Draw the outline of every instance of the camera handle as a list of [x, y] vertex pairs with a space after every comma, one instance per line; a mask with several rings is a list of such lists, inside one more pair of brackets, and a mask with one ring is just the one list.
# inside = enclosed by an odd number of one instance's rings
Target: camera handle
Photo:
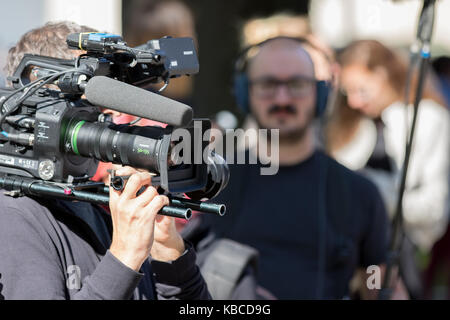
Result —
[[[77, 200], [96, 204], [105, 205], [109, 205], [109, 187], [102, 183], [90, 181], [76, 184], [64, 183], [58, 183], [14, 175], [2, 175], [0, 178], [0, 188], [6, 190], [4, 194], [13, 197], [18, 197], [27, 195], [32, 196], [49, 196], [55, 198], [72, 201]], [[189, 220], [192, 215], [192, 210], [220, 215], [224, 215], [226, 210], [225, 205], [198, 201], [170, 196], [169, 195], [170, 205], [162, 208], [158, 214]]]

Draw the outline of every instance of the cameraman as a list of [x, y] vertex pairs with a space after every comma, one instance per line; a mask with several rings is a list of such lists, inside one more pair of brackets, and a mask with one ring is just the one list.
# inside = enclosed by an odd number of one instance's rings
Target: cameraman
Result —
[[[185, 242], [177, 232], [173, 218], [157, 215], [158, 211], [169, 202], [167, 197], [159, 195], [156, 189], [150, 185], [152, 176], [146, 172], [139, 172], [127, 166], [116, 171], [118, 175], [131, 175], [123, 191], [110, 190], [110, 203], [111, 217], [99, 207], [87, 203], [27, 197], [13, 198], [0, 193], [0, 299], [210, 299], [206, 285], [195, 263], [196, 257], [191, 245]], [[69, 22], [48, 23], [25, 34], [9, 52], [6, 70], [11, 75], [25, 53], [29, 53], [70, 59], [77, 55], [66, 48], [64, 39], [71, 33], [95, 31]], [[138, 197], [136, 193], [144, 186], [149, 186]]]

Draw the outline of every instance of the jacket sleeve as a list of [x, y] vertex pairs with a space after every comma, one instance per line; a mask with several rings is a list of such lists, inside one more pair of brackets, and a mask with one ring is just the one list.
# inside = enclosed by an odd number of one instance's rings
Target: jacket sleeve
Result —
[[186, 251], [177, 260], [168, 262], [163, 262], [149, 258], [150, 261], [156, 288], [157, 296], [158, 300], [173, 300], [177, 299], [184, 300], [210, 300], [211, 298], [204, 280], [196, 263], [196, 253], [192, 246], [189, 242], [185, 241]]
[[407, 186], [404, 197], [403, 207], [405, 227], [410, 231], [411, 239], [423, 249], [429, 249], [442, 236], [446, 229], [448, 221], [449, 185], [450, 141], [450, 120], [449, 113], [444, 107], [436, 106], [432, 108], [426, 108], [420, 109], [417, 127], [417, 135], [414, 142], [410, 165], [412, 170], [411, 175], [417, 175], [415, 181], [407, 181]]
[[[66, 277], [66, 273], [57, 251], [42, 226], [32, 215], [23, 210], [0, 205], [0, 299], [69, 299], [68, 287], [77, 283], [69, 283], [71, 277]], [[80, 290], [71, 297], [77, 299], [129, 299], [143, 275], [135, 272], [124, 265], [108, 252], [97, 266], [94, 272], [79, 284]], [[43, 208], [34, 208], [39, 211]]]

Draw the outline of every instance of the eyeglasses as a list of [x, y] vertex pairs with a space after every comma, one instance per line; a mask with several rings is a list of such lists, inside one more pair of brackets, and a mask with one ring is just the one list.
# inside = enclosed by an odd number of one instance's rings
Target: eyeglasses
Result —
[[260, 98], [271, 98], [275, 97], [280, 86], [284, 86], [287, 90], [289, 95], [293, 98], [299, 98], [304, 96], [310, 93], [312, 88], [314, 88], [316, 81], [315, 79], [301, 76], [297, 76], [286, 80], [280, 80], [275, 78], [269, 77], [265, 77], [257, 79], [250, 80], [249, 84], [253, 94]]

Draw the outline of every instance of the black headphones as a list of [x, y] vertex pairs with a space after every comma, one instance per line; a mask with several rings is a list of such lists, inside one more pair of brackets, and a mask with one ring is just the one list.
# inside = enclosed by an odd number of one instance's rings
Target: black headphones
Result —
[[[250, 113], [249, 98], [249, 81], [246, 70], [248, 63], [248, 53], [255, 48], [260, 48], [268, 42], [278, 39], [287, 39], [297, 41], [302, 44], [306, 44], [323, 53], [323, 51], [306, 39], [302, 38], [282, 36], [271, 38], [246, 48], [240, 53], [236, 61], [234, 71], [234, 81], [233, 86], [235, 99], [238, 106], [244, 114]], [[316, 80], [316, 117], [320, 117], [325, 112], [328, 98], [331, 88], [329, 82]]]

